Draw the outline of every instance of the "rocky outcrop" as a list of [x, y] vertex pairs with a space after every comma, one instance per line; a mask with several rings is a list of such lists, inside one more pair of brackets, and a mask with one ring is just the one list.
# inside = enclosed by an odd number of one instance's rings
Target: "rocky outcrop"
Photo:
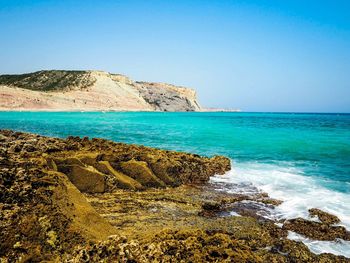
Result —
[[0, 75], [0, 110], [64, 110], [68, 111], [83, 110], [87, 111], [91, 110], [106, 111], [199, 111], [201, 108], [197, 100], [195, 91], [191, 89], [162, 83], [135, 82], [125, 76], [118, 74], [112, 74], [100, 71], [74, 71], [50, 70], [18, 75]]
[[66, 140], [8, 131], [3, 131], [4, 145], [10, 154], [35, 157], [40, 161], [45, 169], [65, 174], [80, 191], [90, 193], [99, 193], [118, 188], [137, 190], [153, 187], [177, 186], [181, 184], [199, 184], [207, 182], [212, 175], [224, 173], [230, 169], [230, 161], [227, 157], [215, 156], [211, 158], [203, 157], [193, 154], [162, 150], [141, 146], [124, 144], [96, 138], [90, 140], [86, 137], [82, 138], [70, 136]]
[[322, 223], [330, 225], [340, 223], [340, 219], [336, 216], [329, 213], [323, 211], [317, 208], [312, 208], [308, 210], [311, 217], [317, 217]]
[[316, 222], [307, 220], [302, 218], [297, 218], [288, 220], [284, 223], [283, 228], [287, 230], [293, 231], [315, 240], [319, 240], [332, 241], [337, 239], [341, 239], [345, 240], [350, 241], [350, 233], [345, 227], [341, 226], [334, 226], [334, 224], [340, 223], [339, 218], [334, 215], [328, 213], [316, 208], [309, 209], [309, 215], [313, 217], [317, 216], [320, 222]]
[[315, 222], [306, 220], [302, 218], [297, 218], [295, 219], [291, 219], [285, 222], [283, 226], [284, 229], [292, 231], [301, 234], [314, 240], [332, 241], [337, 239], [341, 239], [350, 241], [350, 232], [346, 230], [346, 228], [342, 226], [332, 226], [322, 223]]
[[198, 111], [202, 109], [198, 102], [196, 97], [196, 93], [194, 90], [182, 87], [178, 87], [176, 86], [163, 83], [155, 83], [141, 82], [137, 82], [139, 91], [141, 95], [149, 104], [153, 106], [155, 110], [162, 111], [178, 111], [178, 109], [182, 109], [182, 111]]
[[[197, 155], [161, 150], [140, 146], [112, 142], [107, 140], [70, 137], [66, 139], [50, 138], [37, 135], [3, 130], [0, 134], [0, 260], [37, 261], [52, 259], [58, 256], [63, 251], [67, 252], [78, 245], [86, 245], [94, 240], [103, 240], [109, 236], [117, 233], [117, 229], [112, 226], [108, 221], [104, 220], [88, 202], [82, 193], [91, 193], [98, 194], [110, 192], [119, 189], [134, 191], [156, 188], [173, 187], [181, 184], [194, 182], [201, 183], [208, 181], [210, 176], [230, 168], [228, 159], [221, 157], [222, 167], [218, 164], [217, 158], [201, 157]], [[209, 170], [200, 169], [201, 165]]]
[[[52, 138], [31, 134], [0, 130], [0, 262], [316, 262], [350, 262], [345, 257], [328, 254], [314, 255], [304, 244], [287, 239], [288, 232], [286, 228], [281, 228], [271, 221], [252, 215], [230, 216], [229, 212], [235, 203], [247, 201], [271, 205], [279, 203], [262, 193], [251, 196], [243, 196], [215, 190], [217, 186], [207, 183], [209, 177], [215, 174], [221, 174], [230, 169], [230, 160], [222, 156], [209, 158], [196, 155], [112, 142], [107, 140], [72, 137], [65, 139]], [[323, 217], [322, 211], [317, 211], [318, 216]]]

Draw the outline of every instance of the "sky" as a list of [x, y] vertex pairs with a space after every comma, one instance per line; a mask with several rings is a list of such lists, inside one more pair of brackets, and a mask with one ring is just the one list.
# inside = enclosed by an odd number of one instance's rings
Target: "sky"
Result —
[[31, 72], [46, 69], [102, 70], [127, 75], [135, 80], [164, 82], [195, 88], [201, 104], [208, 107], [238, 108], [244, 111], [335, 112], [350, 112], [350, 1], [295, 0], [207, 1], [165, 1], [59, 0], [0, 0], [0, 74], [9, 74]]

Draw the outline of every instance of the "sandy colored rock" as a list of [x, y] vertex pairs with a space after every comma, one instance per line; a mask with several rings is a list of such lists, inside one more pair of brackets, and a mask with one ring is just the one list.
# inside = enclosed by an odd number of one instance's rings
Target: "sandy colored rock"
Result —
[[88, 203], [86, 199], [81, 193], [67, 178], [64, 174], [59, 173], [55, 173], [49, 172], [49, 176], [58, 176], [62, 182], [57, 187], [54, 191], [52, 200], [61, 210], [65, 215], [69, 215], [72, 221], [70, 228], [74, 231], [81, 232], [90, 239], [99, 240], [105, 239], [109, 236], [113, 234], [117, 233], [116, 229], [111, 226], [107, 221], [103, 220], [93, 207]]
[[122, 173], [117, 171], [112, 167], [108, 161], [99, 161], [95, 166], [99, 171], [105, 174], [107, 174], [113, 177], [112, 181], [111, 179], [113, 185], [117, 188], [126, 189], [136, 190], [140, 190], [144, 189], [144, 188], [141, 183], [130, 177]]
[[32, 73], [17, 75], [0, 75], [0, 110], [19, 110], [52, 111], [56, 110], [61, 111], [159, 111], [200, 111], [201, 107], [198, 102], [195, 90], [163, 83], [135, 82], [125, 76], [117, 74], [113, 74], [101, 71], [86, 71], [44, 70]]
[[58, 259], [61, 251], [68, 251], [78, 244], [86, 244], [87, 241], [104, 239], [116, 233], [115, 229], [94, 210], [81, 193], [64, 174], [57, 172], [46, 172], [30, 162], [25, 163], [17, 156], [13, 156], [1, 163], [0, 176], [0, 232], [0, 262], [37, 262]]
[[146, 162], [133, 160], [129, 160], [129, 161], [120, 163], [121, 170], [126, 174], [131, 177], [138, 180], [143, 186], [154, 187], [165, 187], [165, 183], [155, 176], [148, 166]]
[[57, 170], [64, 172], [75, 186], [82, 192], [97, 193], [101, 193], [105, 191], [105, 175], [101, 173], [93, 167], [91, 166], [84, 167], [79, 165], [73, 164], [74, 165], [59, 166]]

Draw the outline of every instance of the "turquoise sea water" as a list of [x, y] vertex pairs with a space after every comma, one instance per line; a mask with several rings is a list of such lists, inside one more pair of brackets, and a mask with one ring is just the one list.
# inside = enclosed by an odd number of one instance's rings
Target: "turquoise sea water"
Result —
[[74, 112], [66, 113], [60, 112], [56, 113], [10, 112], [0, 112], [0, 128], [32, 132], [52, 136], [64, 137], [74, 135], [105, 138], [128, 143], [134, 143], [175, 150], [186, 151], [206, 155], [222, 154], [228, 156], [237, 162], [255, 162], [281, 165], [300, 168], [304, 175], [320, 178], [325, 187], [342, 192], [350, 192], [350, 114], [302, 114], [250, 113], [130, 113], [87, 113]]
[[[307, 208], [318, 207], [338, 215], [346, 227], [350, 229], [350, 114], [305, 114], [283, 113], [178, 113], [84, 112], [0, 112], [0, 129], [10, 129], [38, 133], [44, 135], [62, 137], [72, 135], [107, 138], [116, 141], [140, 144], [167, 149], [191, 152], [210, 156], [219, 154], [231, 157], [234, 169], [225, 176], [215, 179], [231, 184], [250, 184], [285, 202], [276, 211], [276, 216], [285, 218], [299, 216], [308, 217]], [[346, 248], [333, 248], [334, 254]], [[323, 248], [327, 245], [321, 245], [320, 251], [331, 251]]]

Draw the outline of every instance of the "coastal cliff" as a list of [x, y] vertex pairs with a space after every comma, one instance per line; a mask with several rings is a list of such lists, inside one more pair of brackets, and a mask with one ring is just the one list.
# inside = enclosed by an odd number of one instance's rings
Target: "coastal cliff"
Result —
[[202, 109], [197, 99], [195, 90], [163, 83], [145, 82], [136, 82], [123, 75], [110, 73], [101, 71], [76, 71], [50, 70], [18, 75], [0, 75], [0, 110], [68, 111], [199, 111]]

